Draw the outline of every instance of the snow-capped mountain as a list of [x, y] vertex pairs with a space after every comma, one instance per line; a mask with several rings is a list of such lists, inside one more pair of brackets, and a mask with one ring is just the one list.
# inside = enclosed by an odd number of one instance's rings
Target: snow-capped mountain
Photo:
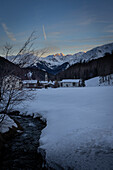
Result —
[[40, 61], [45, 62], [46, 66], [47, 66], [52, 69], [54, 69], [61, 65], [65, 64], [63, 63], [68, 63], [70, 65], [74, 64], [75, 61], [79, 59], [79, 57], [83, 55], [83, 52], [78, 52], [80, 53], [77, 53], [73, 55], [64, 55], [63, 53], [52, 55], [50, 55], [44, 58], [39, 58]]
[[[68, 68], [69, 67], [74, 64], [78, 63], [82, 62], [81, 63], [85, 61], [86, 62], [91, 61], [91, 60], [100, 58], [105, 56], [106, 53], [110, 53], [110, 55], [113, 51], [113, 43], [112, 43], [104, 45], [100, 46], [99, 46], [90, 50], [85, 53], [86, 52], [80, 52], [73, 55], [64, 55], [63, 53], [52, 55], [48, 55], [50, 56], [45, 57], [29, 56], [29, 60], [27, 57], [27, 61], [28, 60], [24, 66], [25, 67], [36, 67], [42, 70], [44, 70], [50, 73], [56, 74], [57, 73]], [[23, 59], [25, 59], [25, 56], [18, 56], [13, 62], [17, 64]], [[14, 56], [8, 58], [10, 59], [8, 60], [13, 61]], [[21, 60], [19, 59], [21, 58]]]

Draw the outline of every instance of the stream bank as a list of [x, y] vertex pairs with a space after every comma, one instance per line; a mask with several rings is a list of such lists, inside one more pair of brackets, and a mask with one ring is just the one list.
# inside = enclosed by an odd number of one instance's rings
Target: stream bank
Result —
[[44, 166], [44, 161], [41, 154], [36, 152], [39, 145], [39, 141], [42, 129], [45, 128], [46, 125], [40, 119], [36, 118], [34, 119], [31, 117], [18, 116], [12, 115], [12, 118], [21, 125], [22, 128], [23, 126], [23, 130], [18, 130], [18, 133], [12, 138], [6, 142], [5, 141], [5, 146], [3, 149], [1, 161], [0, 165], [0, 169], [7, 170], [13, 169], [17, 170], [26, 169], [46, 169]]

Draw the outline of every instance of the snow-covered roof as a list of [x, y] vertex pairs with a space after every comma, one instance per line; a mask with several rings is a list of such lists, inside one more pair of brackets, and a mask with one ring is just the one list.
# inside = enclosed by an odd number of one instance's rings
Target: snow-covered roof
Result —
[[41, 84], [48, 84], [48, 81], [40, 81]]
[[49, 84], [53, 84], [54, 86], [55, 82], [56, 81], [51, 81], [50, 79]]
[[32, 84], [36, 84], [37, 82], [37, 80], [23, 80], [23, 82], [22, 80], [23, 84], [28, 84], [26, 83]]
[[75, 82], [79, 82], [81, 80], [79, 79], [65, 79], [59, 82], [62, 83], [68, 83]]
[[55, 81], [52, 82], [51, 79], [48, 83], [48, 81], [38, 81], [42, 84], [53, 84], [54, 86]]

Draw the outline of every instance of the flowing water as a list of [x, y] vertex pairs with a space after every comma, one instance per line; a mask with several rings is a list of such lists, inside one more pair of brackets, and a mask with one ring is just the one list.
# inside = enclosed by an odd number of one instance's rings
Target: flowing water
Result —
[[23, 133], [20, 133], [13, 138], [13, 139], [9, 141], [8, 140], [7, 147], [4, 151], [2, 159], [2, 164], [0, 169], [7, 170], [11, 170], [15, 169], [19, 170], [24, 169], [24, 170], [37, 169], [37, 170], [44, 169], [43, 167], [42, 169], [43, 161], [43, 160], [40, 154], [37, 153], [37, 149], [39, 145], [39, 141], [41, 133], [41, 131], [45, 126], [40, 120], [31, 118], [32, 117], [27, 117], [13, 116], [14, 119], [20, 123], [20, 125], [24, 128]]

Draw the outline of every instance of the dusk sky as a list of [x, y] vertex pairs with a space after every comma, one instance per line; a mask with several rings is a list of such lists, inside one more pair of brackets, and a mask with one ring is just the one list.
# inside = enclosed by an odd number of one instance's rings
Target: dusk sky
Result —
[[0, 0], [0, 54], [2, 54], [2, 48], [5, 43], [8, 42], [14, 45], [15, 49], [18, 50], [22, 45], [30, 34], [31, 32], [35, 30], [38, 37], [35, 47], [41, 49], [48, 48], [48, 54], [53, 54], [61, 52], [65, 54], [73, 54], [80, 51], [86, 51], [96, 46], [105, 44], [113, 42], [113, 0]]

